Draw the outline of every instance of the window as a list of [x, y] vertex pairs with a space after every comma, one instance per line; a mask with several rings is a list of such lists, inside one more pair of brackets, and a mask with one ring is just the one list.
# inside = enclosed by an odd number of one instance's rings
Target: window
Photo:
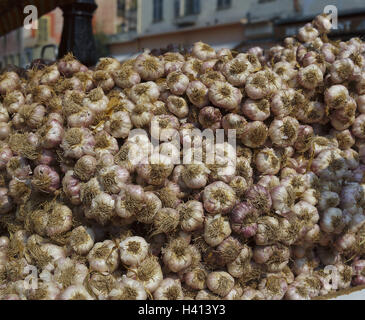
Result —
[[137, 13], [138, 5], [137, 0], [129, 0], [127, 9], [128, 11], [127, 15], [128, 25], [128, 31], [136, 31], [137, 29]]
[[117, 3], [117, 12], [119, 17], [126, 17], [126, 14], [127, 16], [129, 12], [136, 12], [137, 10], [137, 0], [118, 0]]
[[45, 18], [43, 18], [39, 19], [38, 39], [41, 42], [47, 42], [49, 37], [49, 35], [48, 20], [46, 16]]
[[185, 0], [185, 15], [192, 15], [199, 14], [201, 9], [200, 0]]
[[117, 26], [117, 33], [125, 33], [127, 28], [126, 29], [126, 25], [124, 22], [120, 24]]
[[154, 22], [158, 22], [163, 20], [163, 0], [154, 0], [153, 3], [153, 20]]
[[137, 28], [137, 0], [118, 0], [117, 2], [118, 16], [120, 17], [119, 21], [120, 23], [117, 27], [118, 34], [119, 33], [126, 33], [131, 31], [135, 31]]
[[119, 17], [124, 17], [126, 9], [126, 4], [125, 0], [118, 0], [117, 3], [117, 13]]
[[180, 0], [175, 0], [174, 3], [174, 14], [175, 18], [179, 17], [180, 15]]
[[136, 12], [137, 10], [138, 5], [137, 0], [128, 0], [127, 10], [132, 12]]
[[229, 0], [218, 0], [217, 7], [218, 10], [222, 10], [227, 9], [231, 7], [231, 2], [233, 1]]

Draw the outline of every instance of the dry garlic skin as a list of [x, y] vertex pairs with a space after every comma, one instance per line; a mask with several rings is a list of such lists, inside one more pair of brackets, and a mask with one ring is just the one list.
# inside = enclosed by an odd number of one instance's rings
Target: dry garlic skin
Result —
[[153, 154], [151, 157], [150, 162], [146, 164], [142, 163], [137, 167], [137, 171], [140, 177], [144, 179], [148, 184], [156, 185], [160, 185], [164, 182], [167, 177], [169, 177], [173, 170], [174, 166], [171, 159], [167, 156], [158, 154]]
[[20, 106], [24, 104], [25, 100], [25, 98], [22, 92], [18, 90], [13, 90], [15, 91], [10, 91], [4, 96], [3, 105], [11, 115], [12, 114], [16, 113], [19, 110]]
[[336, 192], [328, 191], [325, 191], [321, 192], [318, 205], [319, 209], [323, 211], [329, 208], [338, 206], [340, 202], [340, 198], [338, 194]]
[[259, 215], [259, 211], [250, 204], [246, 202], [242, 202], [237, 204], [231, 212], [230, 215], [231, 226], [233, 231], [241, 235], [246, 238], [249, 238], [255, 235], [257, 231], [257, 223]]
[[190, 247], [186, 246], [185, 241], [179, 238], [176, 238], [169, 242], [166, 248], [163, 249], [163, 261], [168, 267], [171, 271], [176, 272], [180, 271], [186, 268], [191, 264], [192, 260], [192, 256], [191, 252]]
[[203, 128], [218, 129], [221, 127], [222, 114], [218, 108], [208, 106], [203, 108], [202, 108], [199, 113], [199, 122], [202, 127], [203, 125]]
[[167, 107], [170, 112], [176, 116], [181, 119], [187, 116], [189, 111], [188, 105], [185, 99], [181, 97], [172, 95], [168, 97], [167, 102]]
[[92, 199], [90, 207], [85, 210], [85, 215], [87, 218], [96, 220], [100, 225], [106, 225], [115, 215], [115, 201], [112, 196], [105, 192], [101, 192]]
[[323, 212], [320, 223], [322, 230], [328, 233], [333, 233], [337, 234], [341, 233], [341, 232], [345, 226], [345, 218], [342, 211], [340, 209], [336, 208], [328, 208], [327, 210]]
[[204, 209], [202, 203], [194, 200], [187, 201], [189, 202], [181, 204], [176, 208], [181, 218], [181, 229], [187, 232], [192, 232], [202, 228], [204, 221]]
[[204, 61], [205, 60], [213, 59], [216, 57], [216, 53], [214, 49], [212, 47], [205, 43], [201, 42], [196, 42], [193, 47], [192, 50], [193, 55], [197, 58]]
[[[92, 112], [96, 114], [100, 113], [106, 110], [109, 102], [109, 99], [105, 95], [103, 90], [101, 87], [97, 87], [99, 88], [94, 89], [88, 93], [88, 94], [84, 99], [83, 101], [83, 105], [89, 109]], [[96, 75], [96, 80], [94, 75], [94, 79], [97, 81], [107, 81], [109, 80], [103, 78], [108, 75], [106, 73], [102, 71], [98, 71], [100, 72]], [[101, 75], [100, 79], [99, 75]]]
[[60, 284], [59, 287], [64, 289], [72, 285], [81, 285], [84, 281], [88, 273], [87, 267], [83, 264], [74, 261], [69, 258], [63, 259], [62, 258], [56, 261], [56, 267], [54, 271], [54, 281]]
[[245, 116], [251, 120], [256, 121], [263, 121], [267, 119], [270, 115], [270, 104], [268, 100], [267, 99], [255, 100], [248, 99], [243, 103], [242, 107], [242, 111]]
[[242, 245], [240, 241], [236, 238], [232, 236], [230, 236], [217, 246], [216, 250], [218, 254], [218, 261], [220, 265], [226, 265], [231, 262], [235, 260], [239, 254], [242, 248]]
[[111, 272], [115, 271], [118, 267], [119, 263], [119, 254], [116, 246], [113, 241], [109, 240], [105, 240], [104, 242], [100, 242], [96, 243], [87, 256], [89, 262], [90, 268], [96, 271], [101, 272]]
[[238, 107], [242, 99], [242, 94], [240, 90], [234, 87], [228, 83], [220, 82], [215, 82], [209, 89], [209, 98], [212, 103], [216, 106], [228, 110], [233, 110]]
[[270, 148], [268, 148], [263, 150], [257, 154], [255, 164], [260, 173], [267, 175], [268, 174], [276, 174], [279, 172], [281, 163], [280, 158], [276, 155], [274, 150]]
[[67, 54], [66, 56], [61, 59], [58, 63], [58, 68], [61, 73], [67, 76], [70, 76], [75, 74], [85, 69], [85, 65], [84, 67], [72, 54]]
[[147, 294], [143, 285], [141, 282], [127, 277], [127, 276], [123, 275], [121, 279], [121, 280], [116, 283], [115, 288], [112, 289], [109, 294], [109, 298], [112, 300], [146, 300], [147, 298]]
[[296, 198], [293, 187], [289, 186], [279, 185], [279, 186], [274, 188], [271, 192], [271, 196], [273, 205], [273, 207], [278, 214], [280, 214], [284, 215], [290, 212], [295, 202], [295, 198]]
[[105, 300], [109, 299], [110, 291], [111, 293], [112, 288], [116, 286], [117, 279], [112, 275], [107, 273], [100, 273], [94, 272], [93, 274], [89, 275], [88, 276], [85, 280], [86, 285], [91, 294], [98, 300]]
[[32, 183], [33, 187], [42, 192], [47, 193], [52, 193], [56, 191], [59, 187], [60, 183], [60, 179], [59, 175], [55, 170], [50, 167], [46, 165], [38, 165], [34, 170], [32, 181]]
[[246, 81], [247, 78], [252, 70], [253, 69], [251, 64], [246, 60], [235, 58], [225, 63], [222, 68], [222, 71], [224, 75], [231, 84], [235, 86], [240, 86], [238, 87], [245, 85]]
[[170, 234], [177, 230], [180, 220], [180, 216], [178, 211], [172, 208], [162, 208], [162, 209], [158, 211], [154, 218], [153, 224], [154, 226], [154, 230], [152, 234], [153, 235], [161, 233]]
[[129, 266], [134, 266], [140, 264], [146, 257], [148, 253], [149, 248], [149, 244], [145, 240], [144, 238], [135, 236], [136, 237], [131, 237], [127, 238], [121, 242], [119, 244], [120, 255], [122, 263]]
[[199, 108], [201, 108], [209, 104], [208, 94], [209, 90], [208, 89], [202, 82], [198, 81], [192, 81], [194, 82], [190, 82], [187, 88], [186, 93], [189, 99], [192, 104]]
[[148, 256], [144, 261], [144, 262], [127, 273], [127, 277], [128, 276], [132, 278], [137, 279], [143, 284], [146, 291], [152, 293], [158, 288], [160, 284], [163, 279], [163, 275], [160, 264], [155, 256]]
[[162, 62], [156, 57], [150, 55], [146, 53], [143, 53], [136, 58], [134, 66], [135, 69], [139, 74], [143, 80], [147, 81], [152, 80], [156, 80], [161, 77], [164, 73], [164, 68]]
[[31, 289], [27, 296], [28, 301], [29, 300], [56, 300], [60, 294], [62, 292], [61, 291], [54, 282], [42, 282], [38, 285], [38, 289]]
[[206, 219], [204, 226], [204, 239], [210, 246], [214, 247], [220, 244], [226, 238], [230, 235], [232, 230], [231, 229], [229, 221], [224, 217], [218, 214], [219, 215], [212, 216], [208, 216]]
[[181, 286], [180, 280], [176, 280], [169, 278], [165, 278], [160, 284], [159, 286], [154, 293], [153, 296], [155, 300], [183, 300], [184, 296]]
[[37, 265], [41, 266], [43, 270], [47, 270], [50, 271], [54, 270], [56, 261], [61, 258], [66, 258], [66, 254], [65, 249], [59, 246], [49, 243], [42, 243], [31, 236], [28, 240], [27, 244], [27, 248], [29, 253], [28, 257]]
[[120, 111], [113, 113], [113, 114], [108, 122], [106, 122], [105, 126], [105, 130], [115, 138], [127, 138], [131, 129], [133, 128], [129, 113], [124, 111]]
[[100, 184], [104, 191], [105, 191], [111, 194], [115, 194], [119, 193], [128, 181], [129, 179], [129, 173], [126, 169], [116, 165], [111, 165], [113, 166], [103, 168], [98, 172], [98, 176], [100, 183]]
[[207, 186], [204, 190], [203, 195], [203, 199], [204, 207], [209, 213], [214, 214], [221, 213], [226, 214], [232, 209], [236, 202], [236, 197], [235, 193], [232, 188], [228, 185], [220, 181], [211, 184]]
[[59, 299], [62, 300], [94, 300], [92, 296], [88, 293], [87, 289], [82, 285], [71, 285], [60, 294]]
[[94, 231], [90, 228], [85, 228], [83, 225], [72, 230], [69, 240], [70, 247], [77, 253], [83, 255], [87, 254], [92, 248], [94, 245], [95, 239], [95, 235]]
[[96, 170], [97, 162], [96, 158], [92, 156], [88, 155], [86, 155], [77, 160], [77, 161], [75, 165], [74, 172], [75, 174], [79, 179], [83, 181], [87, 181], [91, 178], [92, 178]]
[[143, 206], [135, 211], [135, 213], [137, 221], [148, 224], [152, 224], [155, 216], [157, 213], [162, 207], [162, 203], [158, 196], [155, 193], [151, 192], [145, 192], [144, 196], [143, 197]]
[[265, 263], [265, 267], [268, 272], [279, 272], [284, 269], [289, 262], [290, 254], [289, 248], [282, 245], [272, 245], [274, 246], [255, 247], [253, 253], [253, 257], [256, 263]]
[[212, 272], [208, 275], [207, 280], [207, 287], [214, 293], [222, 297], [227, 295], [232, 289], [234, 285], [234, 278], [226, 272], [221, 271], [219, 272]]
[[73, 217], [71, 209], [67, 206], [56, 203], [48, 214], [48, 220], [46, 230], [48, 236], [55, 236], [66, 233], [68, 231], [72, 228], [72, 219]]
[[140, 75], [136, 71], [131, 68], [122, 66], [121, 68], [113, 71], [112, 74], [113, 79], [116, 85], [117, 86], [124, 89], [126, 88], [130, 88], [134, 85], [140, 83], [141, 81]]
[[236, 258], [232, 261], [227, 264], [227, 270], [230, 275], [235, 278], [240, 278], [245, 272], [249, 271], [249, 263], [252, 257], [252, 249], [246, 245], [244, 245], [244, 246], [241, 250]]
[[269, 191], [264, 187], [257, 184], [252, 186], [246, 191], [246, 192], [245, 196], [247, 200], [247, 202], [251, 205], [260, 213], [265, 213], [269, 212], [272, 206], [272, 198]]
[[243, 128], [247, 123], [246, 119], [242, 116], [234, 113], [229, 113], [223, 117], [222, 120], [222, 126], [225, 131], [227, 131], [227, 135], [229, 129], [236, 129], [237, 136], [240, 136]]
[[66, 131], [63, 139], [61, 144], [61, 148], [63, 149], [66, 156], [78, 159], [84, 155], [94, 155], [94, 149], [95, 141], [94, 137], [91, 132], [91, 131], [85, 128], [71, 128]]
[[281, 147], [285, 147], [292, 146], [296, 141], [298, 137], [299, 122], [294, 118], [290, 117], [286, 117], [282, 120], [274, 120], [271, 124], [269, 130], [269, 135], [272, 142], [277, 146]]
[[252, 122], [249, 122], [243, 129], [241, 133], [240, 139], [244, 145], [250, 148], [256, 148], [260, 147], [264, 145], [267, 139], [268, 135], [268, 129], [266, 125], [262, 122], [260, 121], [256, 121]]
[[166, 81], [167, 84], [169, 88], [172, 93], [179, 96], [184, 94], [185, 93], [190, 81], [188, 77], [181, 72], [177, 71], [168, 74]]
[[184, 280], [187, 285], [191, 288], [195, 290], [202, 290], [206, 288], [206, 283], [207, 271], [200, 267], [198, 267], [184, 274]]
[[313, 89], [320, 85], [323, 80], [323, 74], [321, 70], [318, 66], [313, 64], [306, 67], [302, 69], [298, 72], [298, 81], [304, 88], [309, 89]]
[[206, 167], [204, 163], [195, 163], [193, 164], [189, 164], [185, 165], [183, 171], [182, 169], [181, 177], [186, 186], [193, 189], [199, 189], [203, 187], [207, 184], [208, 180], [208, 175], [211, 171]]
[[180, 126], [179, 119], [172, 115], [163, 114], [161, 115], [154, 116], [150, 124], [151, 137], [158, 139], [162, 142], [168, 142], [172, 141], [177, 138], [178, 132]]
[[273, 274], [269, 276], [259, 284], [259, 288], [265, 297], [266, 300], [281, 300], [284, 296], [288, 288], [288, 285], [285, 279], [279, 276], [277, 276]]
[[[331, 27], [330, 15], [321, 14], [299, 29], [297, 34], [267, 49], [256, 46], [243, 53], [198, 42], [184, 52], [175, 46], [144, 52], [122, 63], [112, 58], [101, 58], [93, 69], [86, 67], [71, 54], [47, 66], [34, 62], [30, 69], [0, 72], [0, 288], [0, 299], [7, 300], [182, 300], [307, 300], [364, 284], [365, 184], [365, 58], [365, 46], [361, 38], [333, 42], [326, 39]], [[209, 142], [208, 133], [216, 134], [215, 145]], [[29, 281], [39, 284], [37, 288], [28, 289]]]
[[344, 177], [346, 173], [348, 168], [345, 159], [342, 157], [339, 149], [328, 149], [322, 151], [312, 163], [312, 169], [314, 173], [318, 174], [321, 178], [331, 180], [336, 179], [340, 179]]

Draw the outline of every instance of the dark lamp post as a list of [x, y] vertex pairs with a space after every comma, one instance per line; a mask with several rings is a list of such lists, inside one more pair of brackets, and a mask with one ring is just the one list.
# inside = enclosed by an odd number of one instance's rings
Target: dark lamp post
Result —
[[64, 22], [62, 36], [59, 51], [58, 58], [62, 58], [66, 54], [71, 52], [79, 61], [87, 66], [95, 65], [97, 61], [97, 57], [95, 41], [92, 28], [92, 20], [93, 14], [97, 7], [95, 0], [76, 0], [74, 3], [60, 7], [62, 8], [64, 17]]

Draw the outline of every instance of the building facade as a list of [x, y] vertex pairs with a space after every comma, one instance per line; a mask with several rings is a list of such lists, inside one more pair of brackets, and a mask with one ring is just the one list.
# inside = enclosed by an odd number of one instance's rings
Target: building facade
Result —
[[[200, 40], [208, 43], [214, 47], [226, 47], [241, 50], [257, 45], [269, 47], [288, 36], [296, 34], [298, 28], [307, 22], [311, 21], [314, 16], [322, 13], [325, 7], [330, 4], [337, 8], [339, 16], [339, 29], [333, 32], [339, 36], [349, 34], [357, 36], [365, 33], [365, 29], [358, 20], [364, 18], [365, 0], [353, 0], [349, 1], [341, 0], [207, 0], [137, 0], [134, 8], [133, 23], [135, 27], [131, 30], [125, 29], [110, 37], [109, 47], [112, 55], [122, 60], [146, 48], [153, 49], [164, 48], [170, 44], [174, 44], [185, 47], [189, 47], [195, 42]], [[126, 1], [119, 0], [118, 5], [122, 8]]]
[[[236, 44], [243, 40], [243, 28], [242, 21], [251, 4], [252, 0], [142, 0], [136, 0], [135, 28], [112, 36], [109, 43], [111, 54], [120, 59], [128, 57], [131, 53], [135, 53], [147, 48], [163, 48], [170, 44], [175, 44], [184, 47], [188, 47], [195, 42], [200, 40], [208, 42], [214, 47], [220, 47], [224, 46], [233, 48]], [[118, 3], [124, 3], [119, 0]]]
[[[189, 48], [195, 41], [204, 41], [216, 48], [224, 47], [244, 50], [255, 45], [268, 47], [288, 36], [296, 34], [298, 28], [318, 14], [322, 13], [324, 9], [329, 3], [337, 8], [339, 16], [339, 28], [332, 33], [340, 37], [361, 35], [365, 33], [365, 0], [359, 0], [236, 0], [96, 0], [98, 6], [93, 19], [94, 33], [106, 35], [110, 54], [120, 60], [124, 60], [145, 49], [154, 49], [165, 48], [170, 44], [185, 48]], [[34, 59], [42, 57], [42, 52], [44, 58], [54, 60], [57, 54], [57, 47], [60, 41], [63, 23], [62, 10], [58, 8], [38, 19], [38, 30], [26, 30], [22, 28], [0, 38], [0, 67], [9, 64], [14, 64], [24, 66]]]

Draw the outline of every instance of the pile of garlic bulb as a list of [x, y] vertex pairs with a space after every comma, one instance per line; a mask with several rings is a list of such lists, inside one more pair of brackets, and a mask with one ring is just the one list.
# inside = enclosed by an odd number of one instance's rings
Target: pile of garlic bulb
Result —
[[[195, 43], [190, 53], [169, 52], [156, 56], [146, 51], [136, 58], [121, 63], [113, 58], [102, 58], [93, 70], [85, 67], [70, 54], [56, 63], [28, 69], [25, 77], [13, 71], [0, 74], [0, 299], [120, 300], [129, 299], [203, 300], [207, 299], [250, 300], [310, 299], [353, 286], [365, 284], [365, 45], [358, 37], [345, 42], [328, 40], [331, 24], [329, 16], [321, 15], [300, 29], [297, 36], [284, 39], [283, 43], [265, 51], [257, 46], [243, 53], [227, 49], [216, 50], [202, 42]], [[191, 133], [195, 131], [225, 132], [225, 140], [214, 144], [215, 162], [206, 161], [210, 153], [205, 140], [196, 141]], [[180, 160], [200, 152], [201, 161], [189, 163]], [[228, 138], [234, 129], [237, 144], [232, 145]]]

